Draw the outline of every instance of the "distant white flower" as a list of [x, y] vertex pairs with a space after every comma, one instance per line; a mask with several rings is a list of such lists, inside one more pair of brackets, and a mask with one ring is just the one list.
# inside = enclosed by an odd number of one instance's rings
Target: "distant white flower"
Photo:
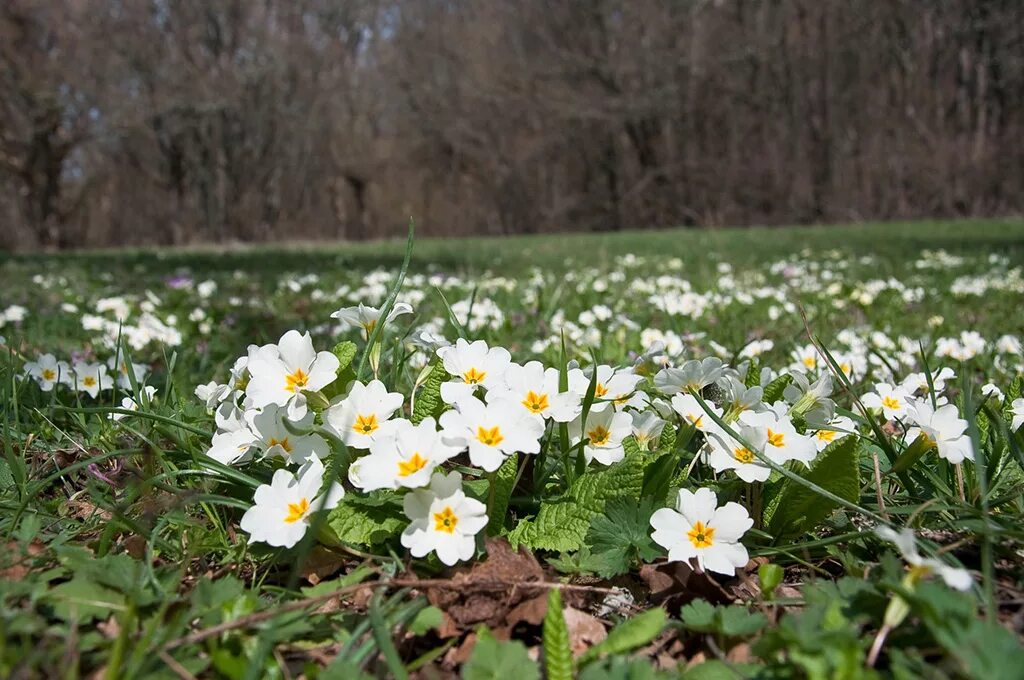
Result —
[[581, 396], [573, 391], [559, 392], [559, 371], [553, 367], [545, 369], [539, 361], [532, 361], [522, 366], [511, 362], [504, 373], [504, 384], [496, 386], [487, 393], [487, 401], [504, 400], [520, 404], [527, 412], [562, 423], [571, 421], [579, 414], [581, 406]]
[[915, 426], [907, 430], [907, 440], [911, 442], [921, 435], [925, 436], [929, 442], [936, 446], [939, 456], [955, 464], [967, 459], [974, 460], [974, 454], [971, 439], [965, 433], [968, 427], [968, 421], [959, 418], [959, 413], [956, 406], [951, 404], [934, 409], [929, 402], [923, 400], [914, 403], [907, 411], [907, 420]]
[[455, 409], [443, 413], [440, 418], [445, 444], [461, 448], [468, 447], [471, 462], [489, 472], [497, 470], [506, 458], [516, 453], [535, 454], [540, 452], [540, 439], [544, 431], [543, 421], [528, 413], [518, 405], [504, 400], [491, 402], [486, 404], [475, 397], [467, 397], [456, 402]]
[[657, 413], [652, 411], [634, 411], [631, 415], [632, 419], [631, 428], [634, 439], [641, 450], [648, 450], [651, 444], [655, 443], [659, 438], [665, 427], [666, 421], [659, 417]]
[[916, 546], [916, 541], [913, 531], [908, 528], [903, 528], [898, 532], [887, 526], [877, 526], [874, 531], [881, 539], [894, 543], [910, 567], [916, 581], [933, 573], [938, 574], [949, 587], [961, 591], [966, 591], [972, 589], [973, 581], [968, 571], [950, 566], [938, 559], [921, 557]]
[[890, 420], [905, 417], [907, 409], [910, 404], [910, 396], [905, 388], [885, 383], [875, 383], [875, 392], [867, 393], [861, 398], [865, 407], [876, 409], [881, 409], [886, 419]]
[[[590, 412], [600, 412], [611, 406], [617, 410], [627, 406], [642, 409], [646, 404], [643, 394], [635, 391], [637, 384], [643, 380], [643, 376], [634, 373], [632, 368], [617, 369], [607, 365], [601, 365], [593, 369], [596, 374], [594, 398]], [[593, 373], [589, 375], [579, 368], [573, 368], [568, 373], [568, 383], [570, 391], [575, 392], [582, 400], [588, 391]]]
[[[362, 328], [368, 338], [379, 322], [382, 310], [360, 303], [356, 306], [343, 308], [331, 314], [331, 317], [336, 319], [344, 326]], [[385, 326], [400, 315], [409, 314], [413, 311], [411, 306], [404, 302], [395, 302], [385, 321]]]
[[452, 404], [462, 398], [471, 396], [477, 387], [482, 385], [487, 391], [504, 385], [504, 374], [511, 362], [511, 356], [507, 349], [500, 347], [489, 348], [485, 341], [479, 340], [470, 343], [459, 337], [455, 345], [439, 348], [436, 353], [441, 359], [445, 370], [456, 379], [441, 384], [441, 395], [445, 403]]
[[997, 401], [1002, 401], [1004, 398], [1004, 393], [995, 384], [990, 382], [985, 384], [982, 388], [982, 394], [986, 397], [993, 398]]
[[98, 363], [91, 363], [79, 362], [74, 365], [73, 373], [74, 383], [78, 390], [86, 393], [91, 397], [95, 399], [101, 390], [111, 389], [115, 383], [109, 374], [108, 376], [106, 366]]
[[817, 350], [813, 344], [809, 344], [795, 348], [791, 354], [793, 362], [790, 366], [791, 370], [805, 372], [817, 370], [820, 360]]
[[668, 550], [668, 560], [688, 562], [695, 557], [700, 569], [731, 576], [748, 562], [748, 552], [739, 540], [754, 524], [745, 508], [732, 501], [719, 508], [716, 494], [710, 489], [701, 488], [694, 492], [682, 488], [678, 494], [676, 509], [664, 508], [657, 510], [649, 520], [653, 529], [652, 540]]
[[838, 416], [829, 421], [826, 425], [820, 428], [813, 433], [812, 437], [819, 452], [823, 450], [833, 442], [838, 440], [852, 433], [856, 433], [856, 426], [852, 419], [844, 416]]
[[250, 534], [249, 543], [264, 542], [272, 546], [289, 548], [294, 546], [306, 533], [309, 517], [323, 505], [324, 511], [334, 508], [345, 494], [343, 488], [335, 482], [326, 492], [326, 498], [320, 495], [325, 469], [322, 463], [316, 458], [312, 458], [300, 468], [296, 475], [282, 468], [276, 471], [270, 485], [260, 485], [255, 492], [253, 507], [246, 511], [240, 522], [240, 528]]
[[349, 393], [342, 401], [327, 408], [323, 413], [324, 424], [335, 432], [347, 446], [358, 449], [368, 449], [376, 435], [384, 434], [379, 430], [402, 405], [405, 396], [396, 392], [389, 392], [384, 384], [377, 379], [366, 384], [356, 381], [352, 383]]
[[355, 460], [349, 468], [349, 479], [355, 487], [367, 492], [379, 489], [417, 488], [428, 484], [434, 469], [440, 464], [458, 454], [463, 447], [445, 443], [434, 419], [426, 418], [416, 425], [406, 420], [396, 420], [386, 433], [370, 443], [370, 455]]
[[[296, 434], [286, 426], [284, 420], [289, 419], [286, 409], [275, 404], [269, 404], [260, 412], [252, 411], [248, 418], [251, 430], [256, 437], [254, 444], [263, 451], [263, 457], [280, 457], [291, 463], [302, 464], [314, 457], [326, 456], [330, 450], [326, 441], [316, 433]], [[313, 426], [313, 413], [292, 424], [292, 429], [299, 431], [308, 431]]]
[[35, 362], [29, 362], [25, 364], [25, 372], [35, 379], [42, 391], [49, 392], [58, 384], [70, 384], [72, 380], [71, 368], [67, 362], [58, 360], [51, 354], [44, 354], [39, 356]]
[[335, 380], [340, 361], [330, 352], [315, 352], [309, 333], [301, 334], [293, 329], [283, 335], [276, 347], [277, 355], [269, 351], [258, 352], [248, 360], [247, 366], [251, 377], [246, 387], [246, 395], [252, 400], [252, 406], [259, 408], [271, 403], [283, 406], [304, 390], [318, 391]]
[[1014, 354], [1018, 355], [1022, 354], [1022, 345], [1020, 340], [1017, 336], [1009, 335], [1003, 335], [998, 339], [996, 344], [998, 352], [1006, 354]]
[[[121, 408], [126, 410], [137, 411], [140, 406], [133, 397], [127, 396], [121, 400]], [[157, 390], [154, 386], [142, 386], [142, 388], [146, 395], [146, 400], [151, 402]], [[126, 417], [126, 414], [120, 413], [110, 413], [110, 420], [118, 421]]]
[[402, 532], [401, 544], [408, 548], [413, 557], [422, 557], [434, 551], [442, 563], [451, 566], [459, 561], [471, 559], [475, 551], [475, 535], [485, 528], [488, 522], [485, 505], [479, 501], [467, 497], [461, 488], [461, 476], [458, 472], [432, 474], [429, 489], [416, 489], [406, 494], [403, 499], [404, 512], [411, 521], [410, 525]]
[[212, 409], [216, 408], [218, 404], [227, 400], [233, 396], [235, 392], [229, 385], [223, 384], [219, 384], [214, 381], [210, 381], [209, 383], [197, 386], [194, 391], [195, 396], [205, 403], [206, 409]]
[[1012, 422], [1011, 427], [1012, 431], [1018, 430], [1024, 422], [1024, 398], [1018, 398], [1013, 401], [1011, 405]]
[[570, 443], [575, 446], [585, 437], [588, 441], [583, 450], [587, 463], [595, 459], [603, 465], [610, 465], [623, 459], [625, 454], [622, 442], [632, 431], [632, 416], [625, 412], [618, 412], [613, 409], [606, 409], [602, 411], [588, 413], [586, 423], [582, 424], [582, 415], [569, 424]]
[[[106, 363], [108, 367], [116, 377], [116, 383], [119, 388], [126, 390], [132, 390], [131, 378], [129, 376], [129, 371], [128, 362], [122, 357], [111, 356]], [[132, 362], [131, 368], [136, 384], [141, 385], [143, 382], [148, 372], [148, 367], [144, 364], [136, 363]]]
[[[928, 379], [927, 375], [922, 372], [909, 374], [903, 381], [900, 386], [910, 394], [927, 394], [929, 390]], [[956, 375], [952, 368], [945, 367], [932, 374], [932, 384], [937, 395], [945, 391], [946, 381], [954, 379]]]
[[[705, 432], [718, 429], [717, 424], [710, 418], [694, 396], [690, 394], [677, 394], [672, 398], [671, 403], [673, 409], [685, 422], [699, 430]], [[706, 402], [713, 413], [721, 418], [723, 411], [712, 403]]]

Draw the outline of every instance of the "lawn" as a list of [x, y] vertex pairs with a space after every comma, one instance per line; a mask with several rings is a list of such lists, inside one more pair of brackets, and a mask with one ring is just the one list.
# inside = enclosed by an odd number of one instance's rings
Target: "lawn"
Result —
[[0, 401], [4, 429], [0, 479], [0, 526], [7, 549], [0, 556], [0, 675], [7, 677], [547, 677], [551, 678], [936, 677], [1017, 678], [1021, 663], [1024, 514], [1023, 360], [1024, 222], [1005, 220], [643, 232], [456, 240], [396, 242], [7, 256], [0, 259]]

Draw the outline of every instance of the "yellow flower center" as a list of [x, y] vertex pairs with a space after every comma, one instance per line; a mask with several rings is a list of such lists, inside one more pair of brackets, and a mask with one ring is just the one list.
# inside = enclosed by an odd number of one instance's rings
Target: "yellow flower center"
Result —
[[377, 319], [373, 319], [367, 321], [362, 324], [365, 331], [368, 335], [372, 333], [375, 328], [377, 324]]
[[824, 442], [832, 442], [838, 433], [834, 431], [824, 430], [819, 430], [816, 434], [817, 439]]
[[295, 393], [303, 388], [307, 385], [310, 376], [300, 368], [295, 370], [294, 372], [286, 376], [286, 384], [285, 389], [291, 393]]
[[742, 447], [734, 449], [734, 457], [740, 462], [746, 464], [754, 463], [754, 453], [745, 447]]
[[588, 432], [588, 437], [592, 446], [603, 446], [607, 444], [610, 438], [610, 431], [603, 426], [599, 425]]
[[845, 375], [849, 376], [852, 371], [852, 366], [848, 362], [844, 362], [840, 364], [840, 368]]
[[463, 377], [465, 383], [474, 385], [482, 383], [486, 376], [486, 372], [480, 371], [474, 367], [464, 372], [462, 377]]
[[56, 378], [56, 372], [51, 369], [44, 369], [42, 372], [42, 376], [44, 380], [49, 381], [54, 381]]
[[882, 403], [883, 407], [892, 410], [899, 410], [901, 407], [900, 401], [892, 396], [887, 396], [882, 399]]
[[290, 453], [292, 452], [292, 445], [291, 445], [288, 437], [279, 440], [275, 438], [271, 438], [268, 443], [268, 448], [271, 448], [275, 446], [280, 446], [285, 452]]
[[703, 524], [701, 521], [696, 522], [688, 533], [687, 536], [695, 548], [706, 548], [713, 546], [713, 537], [715, 532], [715, 528]]
[[375, 414], [371, 414], [367, 415], [358, 415], [355, 422], [353, 429], [357, 433], [365, 435], [370, 435], [379, 428], [378, 420]]
[[458, 518], [453, 511], [450, 506], [446, 506], [442, 511], [433, 515], [435, 522], [435, 531], [451, 534], [453, 533], [458, 523]]
[[772, 430], [768, 427], [767, 436], [767, 440], [769, 444], [775, 447], [780, 447], [784, 446], [785, 442], [785, 438], [783, 433], [777, 433]]
[[399, 461], [398, 463], [399, 477], [406, 477], [417, 472], [427, 466], [428, 460], [424, 458], [416, 451], [407, 461]]
[[86, 376], [83, 380], [84, 386], [88, 387], [92, 387], [97, 385], [97, 378], [90, 376]]
[[496, 446], [501, 443], [504, 439], [498, 426], [493, 427], [489, 430], [482, 426], [478, 426], [477, 439], [482, 443], [488, 446]]
[[812, 356], [807, 356], [802, 359], [803, 364], [808, 368], [816, 368], [816, 357]]
[[608, 392], [608, 390], [603, 383], [598, 382], [595, 387], [595, 398], [602, 398], [606, 396]]
[[529, 410], [534, 413], [541, 413], [549, 408], [550, 405], [548, 397], [546, 393], [538, 394], [531, 390], [527, 394], [525, 398], [521, 403]]
[[288, 513], [283, 521], [286, 523], [294, 523], [304, 518], [309, 509], [310, 504], [307, 498], [303, 497], [298, 503], [289, 503], [287, 507], [288, 509]]
[[703, 415], [696, 416], [693, 414], [688, 414], [687, 418], [693, 426], [698, 429], [702, 427], [703, 419]]

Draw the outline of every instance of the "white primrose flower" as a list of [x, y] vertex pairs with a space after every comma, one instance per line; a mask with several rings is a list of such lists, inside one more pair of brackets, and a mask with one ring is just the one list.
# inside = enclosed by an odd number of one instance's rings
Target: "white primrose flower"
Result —
[[487, 392], [486, 398], [488, 402], [495, 400], [504, 400], [520, 404], [527, 412], [562, 423], [569, 422], [578, 416], [581, 408], [581, 396], [574, 391], [559, 392], [559, 371], [553, 367], [545, 369], [539, 361], [532, 361], [522, 366], [510, 362], [504, 374], [504, 384], [495, 386]]
[[389, 392], [384, 384], [376, 379], [366, 384], [356, 381], [352, 383], [349, 393], [342, 401], [327, 408], [323, 413], [324, 424], [335, 432], [346, 445], [358, 449], [368, 449], [376, 435], [384, 433], [379, 430], [402, 405], [405, 396], [396, 392]]
[[[593, 369], [597, 375], [593, 402], [590, 409], [592, 413], [600, 412], [611, 406], [617, 410], [629, 406], [641, 410], [647, 405], [643, 393], [636, 391], [637, 384], [643, 380], [643, 376], [634, 373], [631, 367], [619, 369], [606, 365], [600, 365]], [[568, 370], [568, 382], [569, 390], [579, 395], [582, 401], [588, 391], [593, 373], [589, 374], [578, 368]]]
[[[137, 411], [140, 406], [133, 397], [127, 396], [121, 400], [121, 408], [126, 410]], [[157, 388], [148, 385], [141, 388], [146, 395], [146, 400], [150, 402], [152, 401], [157, 390]], [[120, 413], [112, 413], [108, 416], [111, 420], [118, 421], [126, 417], [126, 414]]]
[[801, 347], [797, 347], [791, 354], [794, 362], [789, 365], [790, 370], [803, 372], [816, 371], [820, 361], [817, 350], [813, 344], [808, 344]]
[[386, 432], [371, 442], [369, 455], [358, 459], [350, 466], [348, 476], [353, 485], [366, 492], [381, 489], [416, 488], [425, 486], [429, 483], [433, 470], [442, 463], [458, 454], [464, 447], [446, 443], [434, 419], [429, 417], [414, 426], [409, 420], [399, 419]]
[[215, 433], [211, 440], [211, 447], [206, 451], [209, 457], [225, 465], [232, 465], [247, 462], [252, 459], [254, 451], [258, 444], [258, 436], [247, 427], [242, 427], [238, 429]]
[[950, 566], [940, 560], [932, 558], [923, 558], [917, 550], [916, 541], [913, 531], [908, 528], [903, 528], [898, 532], [889, 527], [880, 525], [875, 528], [875, 532], [879, 537], [896, 545], [906, 562], [910, 565], [912, 573], [916, 580], [934, 573], [939, 575], [949, 587], [961, 591], [966, 591], [972, 589], [973, 581], [968, 571], [963, 569]]
[[[129, 363], [122, 357], [117, 357], [113, 356], [108, 359], [107, 364], [108, 368], [116, 375], [116, 383], [119, 388], [126, 390], [131, 390], [131, 379], [129, 376]], [[136, 363], [132, 362], [130, 369], [134, 375], [135, 382], [141, 386], [148, 372], [148, 367], [144, 364]]]
[[1011, 405], [1011, 411], [1012, 417], [1011, 430], [1014, 431], [1018, 430], [1024, 422], [1024, 398], [1018, 398], [1013, 401]]
[[861, 400], [865, 407], [876, 409], [881, 409], [886, 419], [891, 420], [904, 417], [910, 404], [910, 394], [902, 386], [896, 386], [886, 383], [875, 383], [875, 392], [871, 392], [864, 395]]
[[982, 395], [989, 398], [993, 398], [997, 401], [1003, 401], [1005, 394], [993, 383], [989, 382], [982, 386]]
[[246, 414], [252, 433], [256, 436], [254, 443], [256, 447], [262, 449], [264, 457], [279, 457], [290, 463], [302, 464], [315, 457], [326, 456], [329, 451], [328, 443], [318, 434], [310, 433], [297, 435], [291, 430], [308, 431], [312, 428], [314, 416], [310, 413], [300, 420], [291, 423], [292, 430], [286, 426], [285, 420], [291, 421], [285, 408], [274, 404], [269, 404], [260, 411], [251, 411]]
[[342, 486], [335, 482], [326, 492], [326, 497], [318, 495], [322, 487], [325, 469], [322, 463], [315, 457], [309, 460], [294, 474], [282, 468], [275, 472], [270, 485], [260, 485], [255, 492], [254, 506], [245, 512], [240, 522], [240, 528], [250, 534], [249, 543], [264, 542], [276, 547], [292, 548], [305, 534], [311, 514], [322, 508], [328, 510], [335, 507], [344, 495]]
[[214, 381], [210, 381], [209, 383], [197, 386], [194, 391], [195, 396], [203, 402], [208, 410], [217, 408], [220, 403], [228, 401], [236, 392], [227, 384], [219, 384]]
[[45, 392], [52, 391], [56, 384], [67, 384], [71, 383], [72, 373], [69, 364], [64, 361], [59, 361], [51, 354], [42, 354], [33, 362], [26, 363], [24, 368], [27, 374], [36, 380], [41, 390]]
[[736, 570], [746, 565], [749, 559], [746, 548], [740, 543], [740, 537], [753, 526], [753, 521], [744, 507], [734, 502], [718, 507], [716, 494], [709, 488], [700, 488], [695, 493], [683, 488], [679, 490], [676, 509], [664, 508], [657, 510], [650, 519], [653, 540], [668, 550], [668, 560], [688, 562], [695, 557], [700, 569], [730, 576], [734, 575]]
[[780, 465], [793, 459], [809, 466], [817, 455], [817, 446], [812, 438], [797, 432], [790, 418], [786, 414], [788, 407], [784, 402], [777, 402], [766, 410], [758, 413], [747, 411], [740, 415], [740, 420], [749, 425], [765, 429], [765, 441], [764, 454]]
[[[901, 387], [908, 393], [912, 395], [919, 394], [927, 394], [929, 390], [928, 377], [924, 372], [910, 373], [901, 383]], [[932, 384], [937, 395], [943, 392], [946, 386], [946, 381], [954, 379], [956, 375], [952, 368], [944, 367], [932, 375]]]
[[520, 405], [502, 400], [486, 403], [471, 395], [456, 402], [455, 409], [443, 413], [440, 418], [444, 442], [448, 445], [462, 449], [468, 447], [471, 462], [489, 472], [497, 470], [506, 458], [516, 453], [535, 454], [540, 452], [540, 439], [544, 431], [543, 421], [522, 409]]
[[246, 387], [246, 394], [253, 407], [261, 408], [269, 404], [285, 405], [304, 390], [318, 391], [334, 381], [340, 361], [330, 352], [315, 352], [309, 333], [302, 334], [292, 329], [282, 336], [276, 347], [277, 353], [276, 357], [272, 349], [258, 350], [251, 354], [247, 365], [251, 378]]
[[691, 390], [698, 391], [715, 382], [726, 374], [728, 367], [718, 357], [709, 357], [702, 360], [691, 360], [686, 362], [680, 367], [671, 367], [663, 369], [654, 376], [655, 387], [664, 394], [670, 395], [682, 392], [687, 393]]
[[446, 404], [454, 404], [462, 398], [471, 396], [478, 385], [488, 390], [501, 387], [504, 383], [504, 374], [511, 362], [511, 356], [507, 349], [500, 347], [489, 348], [485, 341], [479, 340], [470, 343], [459, 337], [455, 345], [439, 348], [437, 354], [447, 372], [456, 378], [452, 381], [441, 383], [441, 395]]
[[[689, 394], [676, 394], [671, 401], [672, 409], [688, 424], [703, 432], [717, 431], [718, 427], [693, 395]], [[720, 418], [723, 414], [723, 410], [710, 402], [706, 402], [712, 412]]]
[[632, 417], [629, 413], [616, 411], [612, 408], [596, 412], [592, 411], [587, 415], [586, 424], [582, 423], [582, 415], [568, 425], [571, 445], [576, 445], [585, 437], [588, 441], [583, 450], [585, 458], [588, 463], [596, 459], [600, 464], [609, 465], [624, 459], [623, 440], [632, 433]]
[[111, 389], [114, 384], [112, 377], [107, 374], [107, 368], [104, 364], [79, 362], [75, 364], [73, 370], [74, 384], [79, 391], [87, 393], [91, 397], [95, 399], [101, 390]]
[[[363, 329], [368, 339], [379, 322], [382, 310], [375, 307], [367, 306], [360, 303], [356, 306], [343, 308], [331, 314], [331, 318], [337, 319], [345, 327], [359, 327]], [[405, 302], [395, 302], [385, 320], [385, 326], [400, 315], [413, 313], [412, 306]]]
[[850, 418], [843, 416], [837, 416], [815, 431], [812, 436], [815, 444], [819, 452], [823, 450], [833, 442], [838, 440], [850, 434], [855, 434], [857, 430], [854, 422]]
[[457, 472], [451, 472], [447, 475], [434, 472], [428, 489], [416, 489], [406, 494], [403, 500], [403, 510], [412, 523], [401, 534], [401, 544], [409, 549], [413, 557], [422, 557], [434, 551], [442, 563], [451, 566], [460, 561], [471, 559], [475, 551], [475, 537], [488, 523], [485, 505], [477, 500], [467, 497], [461, 488], [461, 475]]
[[631, 431], [634, 438], [641, 450], [648, 450], [651, 444], [657, 441], [664, 429], [666, 421], [659, 417], [658, 413], [651, 411], [635, 411], [631, 413], [632, 420], [631, 427]]
[[907, 430], [907, 440], [911, 442], [922, 435], [931, 443], [936, 446], [939, 456], [955, 464], [961, 462], [965, 459], [974, 460], [974, 454], [971, 439], [966, 433], [968, 422], [960, 418], [956, 405], [948, 404], [934, 410], [929, 402], [923, 400], [912, 403], [907, 412], [907, 420], [914, 425]]
[[[722, 430], [712, 430], [706, 440], [707, 462], [717, 473], [732, 469], [744, 482], [766, 481], [771, 473], [771, 468], [759, 461], [754, 451]], [[734, 429], [744, 441], [759, 451], [765, 450], [767, 442], [767, 428], [750, 426], [742, 422], [732, 424]]]

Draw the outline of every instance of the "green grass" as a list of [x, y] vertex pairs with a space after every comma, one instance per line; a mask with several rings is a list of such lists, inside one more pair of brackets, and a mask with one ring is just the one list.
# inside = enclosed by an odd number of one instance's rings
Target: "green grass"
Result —
[[[462, 597], [430, 588], [451, 575], [436, 558], [412, 559], [397, 536], [408, 522], [396, 492], [360, 493], [346, 480], [346, 500], [291, 550], [248, 543], [239, 518], [280, 464], [266, 460], [226, 468], [206, 456], [215, 420], [192, 393], [197, 384], [227, 380], [229, 367], [249, 344], [275, 343], [287, 329], [310, 330], [317, 350], [355, 342], [354, 366], [372, 367], [361, 332], [335, 329], [329, 313], [359, 302], [380, 306], [391, 290], [406, 254], [404, 242], [2, 256], [0, 348], [0, 528], [6, 545], [0, 563], [0, 675], [6, 677], [349, 677], [462, 672], [466, 678], [566, 673], [566, 663], [586, 678], [676, 677], [695, 654], [709, 659], [692, 677], [1014, 677], [1020, 664], [1020, 553], [1024, 539], [1024, 436], [1012, 431], [1012, 401], [1021, 397], [1023, 364], [1001, 336], [1024, 337], [1024, 221], [994, 220], [416, 241], [400, 297], [416, 309], [385, 328], [377, 373], [390, 389], [416, 396], [421, 416], [439, 414], [438, 381], [418, 379], [431, 355], [410, 350], [401, 339], [424, 325], [455, 339], [446, 299], [469, 336], [508, 348], [514, 360], [630, 366], [655, 338], [667, 342], [676, 363], [715, 354], [738, 369], [739, 378], [781, 399], [786, 376], [812, 338], [856, 369], [850, 381], [836, 372], [832, 397], [860, 434], [821, 453], [814, 468], [777, 464], [767, 482], [747, 484], [730, 472], [715, 472], [697, 457], [701, 436], [674, 417], [648, 451], [628, 437], [625, 459], [609, 467], [585, 461], [561, 427], [549, 426], [541, 454], [485, 475], [464, 456], [445, 465], [463, 472], [466, 493], [490, 506], [493, 538], [525, 543], [539, 564], [482, 546], [468, 567], [493, 557], [483, 582], [458, 587]], [[739, 579], [696, 574], [683, 586], [649, 536], [649, 513], [673, 504], [677, 490], [703, 487], [744, 506], [757, 521], [742, 543], [768, 567], [752, 564]], [[944, 393], [968, 423], [978, 463], [952, 464], [905, 439], [902, 426], [859, 412], [856, 397], [926, 367], [956, 370]], [[136, 412], [117, 410], [134, 387], [88, 396], [63, 386], [49, 393], [23, 377], [24, 363], [43, 353], [98, 362], [124, 350], [147, 367], [146, 383], [157, 388], [156, 399]], [[914, 528], [924, 554], [969, 569], [974, 586], [967, 594], [909, 576], [897, 554], [870, 531], [879, 522]], [[549, 600], [548, 589], [510, 589], [508, 578], [536, 569], [566, 590]], [[173, 346], [141, 341], [147, 313], [181, 336]], [[966, 331], [978, 331], [985, 348], [963, 361], [945, 352]], [[328, 474], [342, 473], [354, 454], [331, 439]], [[572, 663], [565, 647], [585, 623], [590, 651]], [[122, 326], [96, 303], [112, 297], [129, 311]], [[643, 389], [655, 396], [651, 361], [638, 363]], [[775, 343], [752, 363], [742, 350], [764, 339]], [[510, 619], [509, 609], [535, 598], [523, 620]], [[712, 386], [701, 399], [725, 405], [726, 393]], [[472, 657], [455, 656], [469, 636], [479, 641]], [[1005, 400], [981, 395], [989, 381], [1005, 392]], [[492, 641], [480, 621], [517, 642]], [[797, 428], [812, 432], [798, 408], [790, 414]], [[84, 315], [106, 319], [107, 331], [95, 331]], [[603, 603], [610, 587], [630, 592]], [[529, 658], [529, 646], [543, 652], [540, 666]], [[217, 283], [214, 293], [198, 293], [204, 281]]]

